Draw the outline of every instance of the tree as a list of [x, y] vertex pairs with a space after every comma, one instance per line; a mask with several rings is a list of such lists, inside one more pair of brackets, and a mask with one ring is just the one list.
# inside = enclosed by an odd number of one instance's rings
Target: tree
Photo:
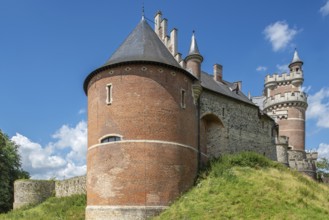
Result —
[[21, 168], [20, 156], [18, 152], [18, 146], [14, 142], [9, 139], [7, 135], [0, 130], [0, 213], [7, 212], [12, 209], [14, 197], [14, 181], [18, 179], [24, 179], [29, 178], [29, 173], [25, 171]]
[[316, 165], [318, 178], [322, 179], [320, 178], [324, 177], [329, 177], [329, 160], [326, 158], [320, 158], [317, 162], [316, 160]]

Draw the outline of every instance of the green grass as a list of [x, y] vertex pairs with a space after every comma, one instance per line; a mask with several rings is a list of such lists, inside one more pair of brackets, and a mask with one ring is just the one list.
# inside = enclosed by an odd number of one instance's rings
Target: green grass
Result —
[[85, 217], [86, 195], [75, 195], [73, 196], [60, 198], [52, 197], [48, 199], [44, 202], [36, 206], [30, 206], [15, 210], [10, 212], [6, 214], [0, 214], [0, 220], [43, 220], [47, 219], [52, 220], [83, 220]]
[[252, 153], [241, 153], [241, 154], [225, 156], [219, 160], [212, 162], [209, 170], [202, 172], [196, 186], [172, 204], [169, 209], [162, 213], [156, 220], [163, 219], [182, 219], [186, 220], [213, 219], [285, 219], [293, 220], [308, 219], [329, 219], [329, 188], [310, 179], [296, 172], [291, 171], [279, 164], [269, 160], [262, 156]]

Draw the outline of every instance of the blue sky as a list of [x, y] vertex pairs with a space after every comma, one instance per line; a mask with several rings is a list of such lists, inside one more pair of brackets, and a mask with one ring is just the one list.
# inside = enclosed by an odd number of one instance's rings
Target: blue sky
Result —
[[141, 18], [142, 5], [144, 1], [146, 18], [153, 20], [155, 14], [159, 9], [168, 20], [168, 30], [178, 28], [178, 48], [185, 58], [189, 46], [192, 30], [195, 30], [199, 48], [204, 58], [202, 70], [211, 73], [213, 64], [218, 63], [224, 65], [224, 79], [231, 81], [243, 80], [242, 90], [255, 96], [262, 93], [264, 78], [267, 74], [282, 73], [292, 59], [294, 48], [298, 49], [300, 57], [304, 62], [305, 90], [309, 95], [309, 105], [307, 124], [306, 149], [319, 149], [320, 155], [329, 157], [329, 0], [308, 1], [292, 0], [283, 0], [269, 1], [257, 0], [247, 1], [243, 0], [207, 1], [167, 0], [115, 1], [58, 0], [54, 1], [33, 0], [29, 1], [19, 0], [2, 0], [0, 4], [0, 71], [1, 77], [0, 96], [1, 100], [0, 117], [0, 129], [6, 133], [16, 142], [21, 145], [20, 151], [22, 155], [23, 167], [29, 171], [34, 178], [64, 178], [85, 174], [86, 133], [86, 98], [82, 86], [85, 77], [92, 71], [104, 63], [138, 23]]

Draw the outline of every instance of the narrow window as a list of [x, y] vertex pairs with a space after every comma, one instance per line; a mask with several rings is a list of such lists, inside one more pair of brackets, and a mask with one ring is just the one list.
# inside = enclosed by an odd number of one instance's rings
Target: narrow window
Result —
[[109, 105], [112, 103], [112, 84], [108, 84], [106, 85], [107, 95], [106, 100], [106, 104]]
[[106, 143], [111, 142], [120, 141], [121, 139], [121, 137], [117, 136], [108, 136], [104, 138], [102, 138], [100, 142], [102, 143]]
[[181, 92], [181, 108], [184, 108], [185, 110], [186, 106], [186, 96], [185, 98], [186, 94], [186, 91], [182, 89]]
[[225, 116], [225, 108], [222, 108], [222, 115], [224, 119]]

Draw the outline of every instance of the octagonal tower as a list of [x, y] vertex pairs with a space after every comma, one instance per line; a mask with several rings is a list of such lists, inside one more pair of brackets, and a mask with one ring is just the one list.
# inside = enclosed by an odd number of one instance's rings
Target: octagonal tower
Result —
[[88, 97], [88, 142], [87, 165], [87, 198], [86, 219], [144, 219], [161, 211], [181, 193], [191, 187], [197, 172], [197, 110], [192, 95], [192, 85], [196, 78], [180, 66], [173, 56], [143, 18], [137, 26], [106, 63], [88, 75], [84, 83], [84, 89]]

